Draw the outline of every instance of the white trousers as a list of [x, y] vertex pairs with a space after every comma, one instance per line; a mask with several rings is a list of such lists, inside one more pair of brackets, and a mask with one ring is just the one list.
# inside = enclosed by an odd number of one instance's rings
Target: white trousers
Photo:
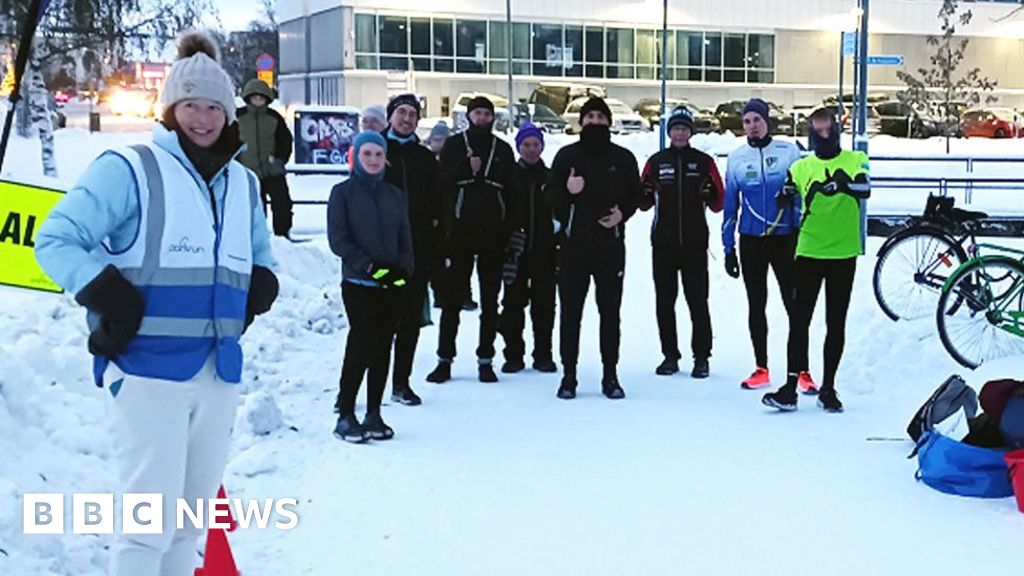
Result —
[[[192, 576], [198, 563], [197, 540], [201, 533], [186, 518], [184, 530], [176, 530], [176, 500], [185, 497], [193, 509], [197, 498], [207, 499], [215, 497], [225, 467], [239, 396], [238, 384], [225, 383], [217, 378], [212, 355], [197, 375], [186, 383], [124, 375], [122, 383], [113, 399], [113, 443], [119, 471], [121, 493], [158, 493], [163, 495], [163, 534], [125, 535], [119, 529], [111, 549], [110, 576]], [[105, 378], [109, 385], [119, 377], [110, 371], [119, 371], [112, 365]]]

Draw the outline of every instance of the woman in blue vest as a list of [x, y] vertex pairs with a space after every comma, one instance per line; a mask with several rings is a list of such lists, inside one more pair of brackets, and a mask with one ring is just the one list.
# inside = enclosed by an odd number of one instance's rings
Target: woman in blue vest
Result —
[[162, 122], [154, 128], [152, 143], [108, 150], [93, 162], [41, 227], [35, 253], [44, 270], [89, 310], [89, 350], [93, 355], [96, 384], [108, 386], [113, 398], [113, 434], [122, 492], [163, 494], [163, 530], [157, 534], [117, 534], [111, 553], [112, 576], [190, 576], [198, 562], [195, 542], [201, 531], [186, 523], [187, 529], [175, 530], [176, 499], [214, 498], [224, 470], [238, 400], [242, 366], [241, 335], [255, 315], [268, 311], [277, 294], [277, 280], [269, 268], [274, 264], [256, 177], [235, 160], [241, 147], [235, 115], [234, 85], [217, 61], [217, 46], [203, 34], [191, 33], [180, 39], [178, 58], [168, 74], [161, 96]]
[[[392, 344], [399, 326], [404, 299], [403, 292], [414, 271], [414, 254], [406, 191], [384, 180], [387, 157], [387, 142], [378, 132], [361, 132], [353, 143], [352, 176], [332, 189], [329, 199], [327, 221], [330, 248], [342, 261], [342, 296], [350, 324], [340, 380], [340, 388], [336, 406], [339, 416], [334, 433], [339, 439], [360, 444], [368, 439], [389, 440], [395, 433], [381, 418], [380, 409], [389, 371]], [[365, 374], [368, 383], [366, 415], [361, 424], [355, 416], [356, 400]]]

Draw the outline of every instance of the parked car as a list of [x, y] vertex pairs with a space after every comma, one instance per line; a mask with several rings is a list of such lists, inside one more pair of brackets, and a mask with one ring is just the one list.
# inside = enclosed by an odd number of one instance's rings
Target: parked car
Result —
[[997, 108], [993, 107], [968, 110], [961, 115], [961, 125], [964, 137], [1009, 138], [1015, 138], [1021, 135], [1021, 116], [1014, 110], [1010, 108]]
[[543, 131], [549, 133], [565, 133], [567, 124], [565, 120], [548, 107], [542, 104], [529, 104], [525, 102], [520, 102], [516, 108], [515, 126], [518, 128], [522, 123], [528, 121], [536, 125]]
[[[646, 131], [650, 129], [645, 119], [620, 100], [612, 98], [605, 98], [605, 101], [612, 113], [612, 119], [611, 132], [617, 134]], [[566, 133], [571, 134], [580, 132], [580, 110], [590, 96], [575, 100], [569, 104], [562, 118], [567, 122]]]
[[53, 97], [56, 103], [61, 104], [65, 104], [69, 102], [71, 97], [70, 93], [66, 91], [62, 90], [57, 90], [53, 92]]
[[[686, 100], [667, 98], [666, 103], [666, 109], [670, 112], [680, 105], [684, 106], [690, 111], [694, 118], [694, 126], [696, 133], [718, 132], [720, 128], [719, 122], [712, 111], [700, 108]], [[652, 130], [657, 129], [660, 123], [661, 101], [657, 99], [642, 99], [634, 106], [634, 110], [647, 121]]]
[[927, 138], [937, 135], [940, 131], [939, 125], [935, 119], [920, 113], [911, 106], [899, 101], [887, 101], [875, 105], [874, 107], [879, 117], [880, 133], [893, 136], [915, 138]]
[[508, 109], [508, 99], [503, 96], [479, 92], [460, 93], [451, 111], [453, 131], [458, 132], [468, 128], [468, 120], [466, 116], [467, 106], [470, 100], [479, 96], [484, 96], [492, 102], [495, 108], [494, 130], [500, 132], [508, 132], [513, 124], [511, 115]]
[[[746, 103], [746, 100], [731, 100], [719, 104], [714, 114], [720, 124], [721, 129], [730, 131], [737, 135], [743, 135], [742, 110]], [[768, 102], [770, 110], [768, 122], [770, 135], [795, 135], [795, 121], [793, 115], [774, 103]]]
[[581, 98], [588, 98], [594, 96], [605, 98], [606, 94], [605, 88], [595, 85], [568, 83], [562, 82], [541, 82], [531, 95], [528, 103], [545, 105], [559, 115], [563, 115], [571, 102]]

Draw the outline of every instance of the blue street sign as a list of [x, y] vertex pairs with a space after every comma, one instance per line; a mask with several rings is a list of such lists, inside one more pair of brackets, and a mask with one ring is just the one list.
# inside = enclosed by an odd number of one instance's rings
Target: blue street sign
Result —
[[868, 65], [895, 66], [900, 66], [904, 64], [904, 57], [901, 55], [874, 55], [872, 56], [868, 56], [866, 60]]
[[855, 56], [857, 36], [855, 32], [843, 32], [842, 39], [842, 50], [843, 56]]

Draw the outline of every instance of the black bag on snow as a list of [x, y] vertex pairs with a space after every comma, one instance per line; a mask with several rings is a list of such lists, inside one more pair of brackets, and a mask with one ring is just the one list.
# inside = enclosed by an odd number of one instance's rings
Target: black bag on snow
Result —
[[978, 412], [978, 398], [976, 392], [966, 384], [964, 380], [958, 375], [950, 375], [936, 390], [931, 396], [920, 408], [914, 416], [908, 426], [907, 431], [909, 435], [916, 443], [925, 432], [933, 429], [935, 425], [963, 409], [966, 413], [967, 418], [973, 418]]

